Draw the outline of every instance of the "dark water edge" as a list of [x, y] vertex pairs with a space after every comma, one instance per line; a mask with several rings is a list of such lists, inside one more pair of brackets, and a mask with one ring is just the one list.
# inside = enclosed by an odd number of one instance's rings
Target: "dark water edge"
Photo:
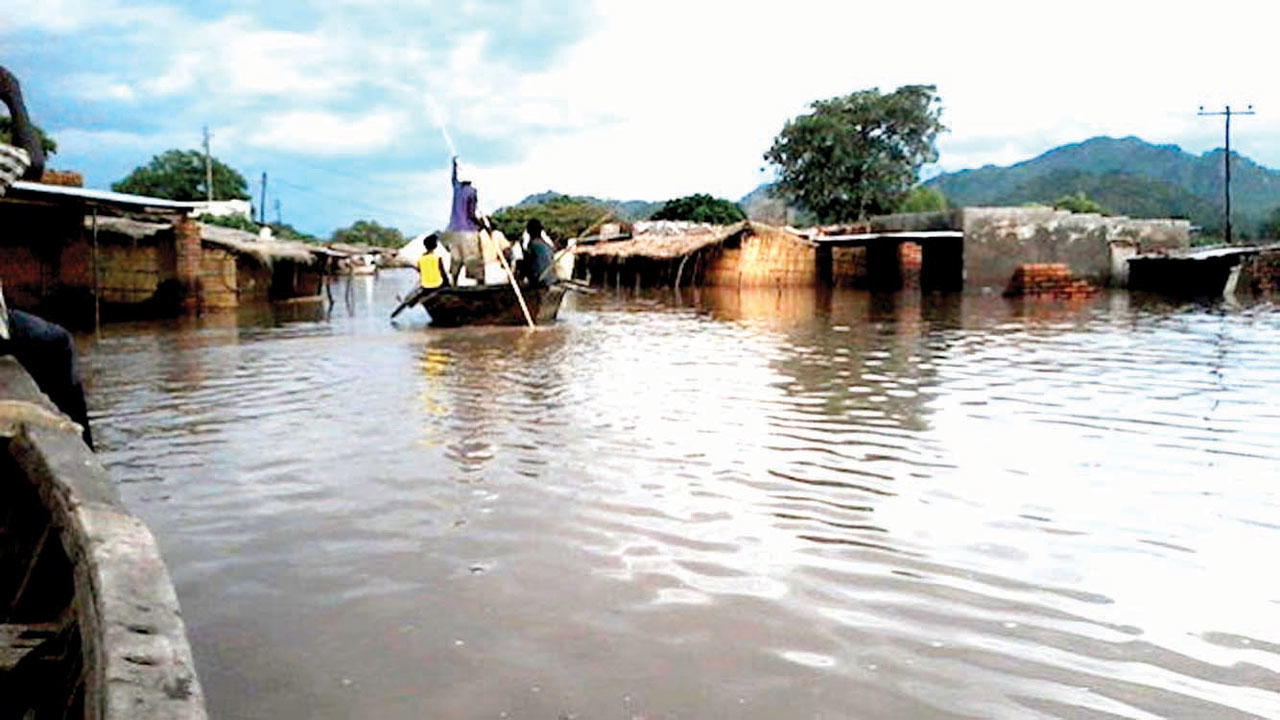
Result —
[[608, 292], [575, 300], [555, 327], [428, 329], [419, 314], [394, 327], [385, 320], [408, 275], [359, 278], [328, 316], [320, 306], [282, 306], [190, 321], [115, 325], [81, 345], [101, 457], [130, 505], [155, 531], [174, 575], [213, 717], [227, 718], [507, 718], [1280, 717], [1280, 587], [1269, 558], [1279, 546], [1280, 314], [1272, 304], [1185, 304], [1117, 292], [1081, 302], [1017, 301], [990, 296], [877, 296], [851, 291]]

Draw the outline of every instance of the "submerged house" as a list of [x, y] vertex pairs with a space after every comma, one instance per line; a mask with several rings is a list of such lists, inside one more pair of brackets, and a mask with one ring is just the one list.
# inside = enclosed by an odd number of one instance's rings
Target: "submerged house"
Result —
[[576, 252], [578, 272], [585, 272], [589, 282], [608, 285], [681, 287], [687, 285], [746, 286], [812, 286], [818, 279], [817, 244], [787, 230], [749, 221], [727, 226], [671, 221], [636, 222], [629, 238], [578, 245]]
[[1130, 259], [1140, 254], [1187, 247], [1190, 240], [1190, 222], [1176, 219], [1142, 219], [1074, 213], [1048, 208], [995, 208], [973, 207], [944, 212], [882, 216], [851, 224], [803, 229], [781, 228], [750, 221], [727, 227], [674, 222], [636, 223], [631, 238], [582, 244], [577, 249], [579, 263], [592, 283], [643, 286], [775, 286], [832, 285], [888, 290], [915, 288], [928, 291], [956, 291], [968, 288], [1004, 289], [1022, 264], [1060, 263], [1074, 276], [1098, 285], [1127, 286]]
[[70, 325], [88, 328], [103, 319], [150, 317], [233, 308], [257, 300], [319, 299], [332, 252], [300, 243], [263, 240], [251, 233], [199, 223], [189, 217], [201, 204], [41, 183], [15, 182], [0, 200], [0, 276], [9, 304]]

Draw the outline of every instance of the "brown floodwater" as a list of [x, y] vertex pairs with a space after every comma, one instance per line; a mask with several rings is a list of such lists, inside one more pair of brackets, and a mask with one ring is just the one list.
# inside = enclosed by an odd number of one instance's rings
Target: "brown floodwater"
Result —
[[80, 345], [101, 456], [128, 503], [154, 530], [172, 572], [214, 718], [645, 718], [1280, 718], [1280, 345], [1280, 308], [1169, 303], [1116, 292], [1078, 303], [1013, 301], [994, 296], [875, 296], [859, 292], [608, 292], [574, 299], [554, 327], [429, 329], [419, 309], [393, 327], [385, 318], [411, 277], [400, 271], [339, 286], [333, 311], [296, 305], [182, 322], [113, 325]]

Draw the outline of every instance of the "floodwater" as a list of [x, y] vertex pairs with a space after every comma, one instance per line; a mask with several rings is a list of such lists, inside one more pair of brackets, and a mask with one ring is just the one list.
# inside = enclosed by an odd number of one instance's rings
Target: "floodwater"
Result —
[[411, 276], [395, 272], [339, 288], [331, 317], [306, 306], [163, 324], [114, 325], [82, 345], [97, 439], [112, 479], [157, 535], [175, 581], [214, 718], [645, 718], [1280, 718], [1280, 308], [1185, 305], [1114, 293], [1079, 303], [1011, 301], [995, 296], [874, 296], [857, 292], [609, 292], [576, 299], [554, 327], [429, 330], [419, 309], [394, 328], [385, 317]]

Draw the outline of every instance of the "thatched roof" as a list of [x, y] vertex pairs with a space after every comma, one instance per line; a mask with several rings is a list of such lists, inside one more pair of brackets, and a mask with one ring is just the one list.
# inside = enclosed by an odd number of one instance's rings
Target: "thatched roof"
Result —
[[759, 223], [745, 221], [729, 226], [722, 226], [697, 223], [656, 223], [648, 224], [636, 223], [636, 233], [628, 239], [577, 246], [575, 252], [582, 255], [623, 259], [639, 257], [657, 260], [670, 260], [686, 256], [712, 246], [719, 245], [732, 238], [739, 239], [744, 234], [763, 236], [797, 242], [806, 243], [805, 239], [784, 230]]
[[311, 264], [316, 260], [317, 254], [312, 247], [304, 243], [293, 241], [272, 240], [262, 241], [255, 233], [207, 224], [202, 224], [201, 238], [203, 243], [215, 246], [233, 253], [253, 256], [263, 264], [268, 265], [277, 260], [287, 260], [304, 264]]
[[[314, 263], [322, 250], [300, 242], [272, 240], [262, 241], [254, 233], [202, 223], [201, 238], [203, 243], [235, 254], [250, 256], [262, 264], [269, 266], [278, 259], [307, 264]], [[99, 231], [122, 235], [137, 240], [147, 239], [161, 233], [172, 233], [172, 224], [145, 222], [128, 218], [99, 216], [97, 220]], [[86, 221], [86, 227], [92, 227], [93, 220], [90, 216]]]

